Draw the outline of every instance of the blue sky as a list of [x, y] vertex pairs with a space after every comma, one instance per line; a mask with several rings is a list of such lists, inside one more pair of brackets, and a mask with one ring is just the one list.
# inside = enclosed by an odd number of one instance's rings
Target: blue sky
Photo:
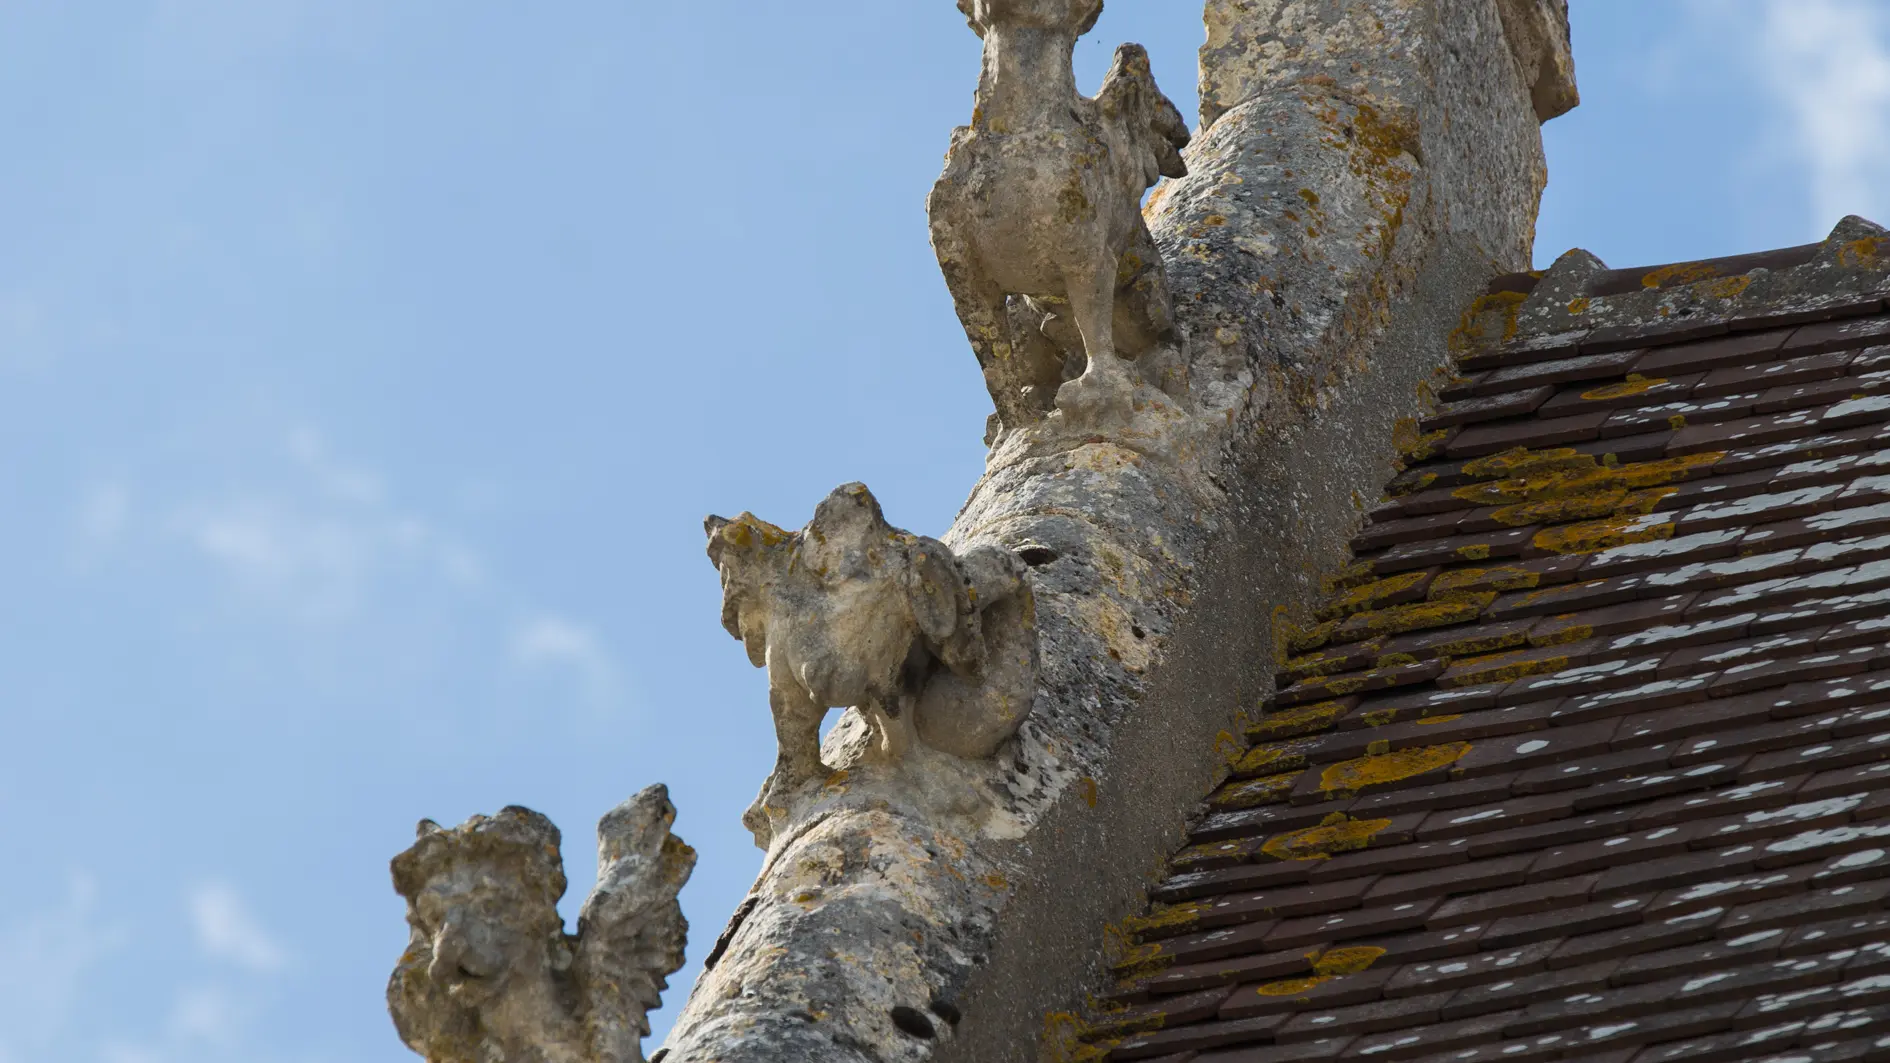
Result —
[[[0, 234], [0, 801], [0, 1063], [330, 1063], [405, 1060], [379, 999], [405, 934], [385, 866], [422, 815], [446, 821], [523, 802], [565, 827], [574, 909], [590, 879], [595, 817], [650, 781], [668, 781], [701, 864], [683, 899], [696, 939], [657, 1027], [666, 1029], [707, 946], [755, 873], [759, 855], [737, 820], [773, 758], [763, 680], [719, 626], [716, 577], [701, 552], [701, 516], [745, 509], [794, 525], [838, 482], [868, 481], [898, 524], [935, 535], [946, 527], [981, 466], [985, 398], [927, 245], [922, 205], [952, 126], [967, 116], [979, 47], [947, 0], [717, 5], [575, 1], [551, 7], [437, 0], [0, 0]], [[1890, 14], [1847, 0], [1577, 1], [1576, 44], [1585, 106], [1547, 127], [1552, 176], [1537, 258], [1580, 244], [1622, 267], [1816, 240], [1844, 212], [1890, 218]], [[1174, 0], [1116, 0], [1078, 54], [1082, 84], [1095, 86], [1118, 40], [1147, 43], [1162, 83], [1190, 115], [1198, 20]]]

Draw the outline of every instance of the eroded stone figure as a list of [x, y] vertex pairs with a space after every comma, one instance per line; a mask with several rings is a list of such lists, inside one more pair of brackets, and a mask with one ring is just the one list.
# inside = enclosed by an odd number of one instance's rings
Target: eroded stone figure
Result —
[[708, 518], [708, 554], [722, 575], [724, 628], [743, 642], [753, 665], [766, 668], [778, 743], [777, 766], [744, 820], [765, 848], [771, 834], [769, 811], [783, 809], [791, 792], [830, 773], [821, 760], [819, 728], [828, 708], [858, 707], [872, 728], [869, 756], [882, 762], [901, 759], [916, 743], [963, 758], [988, 758], [1017, 730], [1031, 707], [1037, 666], [1034, 603], [1021, 560], [1002, 548], [981, 545], [958, 555], [941, 542], [895, 529], [886, 522], [877, 501], [862, 484], [847, 484], [828, 495], [805, 528], [794, 534], [745, 513], [733, 520]]
[[1126, 413], [1135, 381], [1128, 360], [1169, 341], [1174, 331], [1164, 269], [1140, 209], [1143, 196], [1161, 177], [1187, 174], [1180, 152], [1190, 140], [1185, 120], [1155, 84], [1144, 48], [1123, 44], [1096, 98], [1083, 97], [1076, 88], [1071, 56], [1077, 38], [1096, 24], [1103, 0], [958, 0], [958, 6], [984, 41], [982, 70], [971, 124], [954, 131], [944, 170], [928, 201], [933, 245], [962, 323], [978, 357], [1002, 427], [1015, 428], [1044, 416], [1054, 406], [1091, 424], [1110, 412]]
[[643, 1063], [641, 1040], [649, 1031], [647, 1012], [659, 1006], [667, 976], [682, 966], [687, 925], [676, 897], [695, 864], [695, 852], [669, 831], [676, 812], [663, 786], [647, 788], [599, 821], [599, 883], [581, 908], [577, 935], [566, 934], [556, 906], [566, 887], [558, 829], [542, 814], [515, 805], [450, 829], [422, 820], [415, 843], [391, 863], [396, 890], [407, 900], [410, 943], [388, 983], [388, 1004], [403, 1042], [433, 1063]]

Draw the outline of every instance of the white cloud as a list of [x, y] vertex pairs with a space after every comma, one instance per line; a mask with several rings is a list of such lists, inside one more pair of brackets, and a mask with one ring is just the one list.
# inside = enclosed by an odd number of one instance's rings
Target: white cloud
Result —
[[80, 996], [81, 983], [99, 961], [119, 946], [123, 937], [116, 927], [100, 922], [97, 882], [88, 874], [76, 874], [69, 880], [64, 898], [55, 908], [25, 918], [0, 931], [0, 1060], [34, 1061], [43, 1058], [67, 1027]]
[[[208, 883], [194, 890], [188, 901], [198, 945], [208, 956], [233, 963], [252, 972], [270, 972], [281, 968], [287, 959], [284, 950], [266, 931], [238, 892], [226, 883]], [[201, 1013], [211, 1004], [199, 1001], [192, 1005], [195, 1013]]]
[[616, 700], [619, 692], [618, 675], [609, 655], [592, 629], [564, 617], [544, 613], [522, 623], [513, 630], [509, 646], [510, 656], [515, 663], [525, 667], [562, 670], [574, 676], [588, 700], [596, 707], [605, 707]]
[[[1890, 225], [1890, 198], [1884, 190], [1890, 182], [1890, 10], [1876, 0], [1766, 0], [1763, 20], [1755, 22], [1747, 42], [1752, 60], [1776, 98], [1789, 125], [1792, 161], [1808, 170], [1808, 235], [1821, 239], [1843, 215], [1857, 213]], [[1719, 5], [1695, 4], [1695, 16], [1723, 22], [1727, 12]]]
[[474, 551], [393, 503], [379, 476], [335, 461], [315, 433], [304, 430], [290, 434], [287, 450], [298, 472], [270, 493], [248, 493], [180, 508], [172, 526], [205, 557], [215, 563], [251, 598], [307, 622], [332, 622], [353, 616], [385, 577], [427, 573], [460, 590], [482, 584], [484, 568]]

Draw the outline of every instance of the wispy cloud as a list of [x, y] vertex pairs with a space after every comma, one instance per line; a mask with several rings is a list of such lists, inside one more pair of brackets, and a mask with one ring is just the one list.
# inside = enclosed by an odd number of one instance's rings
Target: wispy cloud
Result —
[[85, 978], [100, 961], [118, 947], [123, 937], [116, 927], [100, 919], [97, 881], [83, 872], [69, 879], [65, 895], [55, 908], [29, 916], [0, 931], [0, 1060], [28, 1063], [43, 1058], [68, 1027]]
[[587, 701], [595, 708], [609, 708], [620, 696], [619, 677], [611, 658], [592, 629], [562, 616], [542, 614], [520, 623], [513, 630], [509, 646], [509, 657], [518, 665], [529, 668], [561, 671], [574, 677]]
[[266, 481], [165, 506], [140, 497], [135, 508], [127, 490], [110, 482], [96, 485], [80, 497], [77, 539], [87, 552], [97, 553], [123, 539], [129, 543], [154, 522], [206, 565], [240, 610], [269, 620], [295, 622], [331, 635], [355, 631], [371, 635], [381, 647], [405, 609], [431, 610], [437, 618], [441, 601], [488, 629], [474, 637], [496, 650], [499, 663], [559, 680], [592, 710], [616, 709], [625, 701], [624, 673], [605, 641], [591, 625], [560, 610], [550, 609], [492, 576], [477, 551], [396, 490], [388, 478], [358, 462], [341, 459], [318, 432], [304, 428], [287, 434], [279, 446], [280, 463]]
[[189, 906], [198, 945], [209, 957], [229, 962], [253, 972], [268, 972], [280, 969], [287, 959], [284, 950], [264, 928], [240, 894], [226, 883], [215, 882], [199, 886], [189, 896]]
[[286, 447], [295, 471], [273, 490], [246, 493], [180, 507], [172, 524], [201, 555], [219, 566], [244, 594], [308, 622], [336, 621], [354, 615], [373, 590], [377, 577], [388, 574], [430, 574], [459, 589], [475, 588], [483, 579], [483, 566], [474, 551], [394, 503], [379, 476], [333, 459], [318, 434], [305, 430], [290, 434]]
[[[1890, 10], [1876, 0], [1765, 0], [1762, 19], [1748, 21], [1744, 45], [1749, 58], [1778, 103], [1794, 165], [1804, 168], [1808, 180], [1807, 233], [1821, 238], [1840, 217], [1856, 212], [1890, 224], [1890, 91]], [[1695, 17], [1726, 27], [1727, 12], [1721, 4], [1694, 4]]]

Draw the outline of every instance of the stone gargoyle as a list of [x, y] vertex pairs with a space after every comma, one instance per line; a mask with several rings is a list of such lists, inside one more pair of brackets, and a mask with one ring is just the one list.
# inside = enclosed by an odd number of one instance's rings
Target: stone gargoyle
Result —
[[[943, 274], [992, 394], [999, 426], [1012, 430], [1044, 416], [1053, 406], [1093, 423], [1107, 412], [1126, 412], [1135, 382], [1126, 361], [1172, 341], [1174, 330], [1163, 262], [1141, 213], [1143, 195], [1162, 177], [1187, 174], [1180, 151], [1191, 140], [1184, 118], [1154, 83], [1145, 49], [1123, 44], [1096, 98], [1078, 92], [1072, 62], [1074, 44], [1102, 14], [1103, 0], [958, 0], [958, 6], [985, 43], [971, 126], [955, 129], [942, 175], [927, 200], [932, 240]], [[1006, 310], [1012, 296], [1026, 305], [1018, 316]], [[1013, 321], [1039, 323], [1013, 334]]]
[[658, 1006], [667, 976], [682, 966], [687, 925], [676, 896], [694, 868], [695, 852], [669, 831], [676, 812], [664, 787], [656, 784], [615, 808], [599, 822], [599, 881], [580, 911], [577, 935], [567, 934], [556, 906], [566, 887], [558, 829], [542, 814], [514, 806], [448, 829], [423, 819], [415, 843], [391, 862], [395, 888], [407, 901], [410, 942], [388, 983], [388, 1004], [402, 1041], [432, 1063], [644, 1063], [640, 1040], [650, 1032], [646, 1014]]
[[794, 534], [745, 513], [735, 519], [707, 518], [708, 554], [722, 575], [724, 627], [743, 643], [754, 666], [766, 668], [778, 743], [777, 765], [744, 820], [765, 849], [772, 834], [770, 811], [786, 809], [788, 795], [810, 780], [826, 778], [830, 770], [821, 760], [820, 727], [828, 708], [856, 707], [872, 730], [868, 756], [886, 762], [903, 757], [916, 743], [966, 759], [990, 757], [1016, 732], [1032, 705], [1037, 670], [1034, 601], [1021, 561], [1005, 549], [983, 545], [957, 555], [943, 543], [892, 528], [868, 488], [858, 483], [839, 487], [820, 503], [810, 524]]

